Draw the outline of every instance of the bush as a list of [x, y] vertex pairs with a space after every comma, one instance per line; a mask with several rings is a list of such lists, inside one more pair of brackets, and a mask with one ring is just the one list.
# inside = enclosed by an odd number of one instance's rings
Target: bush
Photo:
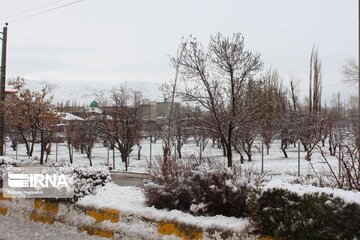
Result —
[[74, 172], [75, 190], [74, 188], [75, 195], [75, 199], [81, 198], [87, 195], [94, 195], [98, 187], [103, 186], [108, 182], [111, 181], [111, 177], [109, 171], [107, 170], [96, 169], [94, 168], [88, 167], [86, 168], [74, 168]]
[[253, 214], [251, 218], [259, 234], [267, 235], [289, 239], [360, 239], [360, 206], [356, 204], [347, 204], [342, 200], [323, 193], [309, 194], [299, 195], [290, 191], [281, 189], [270, 189], [260, 194], [251, 205], [255, 206]]
[[261, 181], [259, 177], [251, 172], [244, 172], [241, 176], [241, 168], [235, 167], [232, 169], [227, 168], [217, 162], [208, 159], [201, 162], [195, 156], [190, 158], [173, 163], [170, 168], [170, 172], [167, 177], [162, 174], [160, 163], [151, 173], [151, 178], [144, 186], [146, 201], [149, 206], [153, 206], [160, 209], [176, 209], [198, 215], [219, 215], [239, 217], [243, 217], [247, 215], [246, 199], [253, 183]]
[[110, 172], [106, 169], [99, 169], [87, 166], [80, 167], [76, 166], [76, 167], [68, 163], [61, 162], [59, 163], [52, 163], [50, 167], [55, 167], [64, 168], [68, 172], [73, 172], [74, 188], [74, 202], [81, 198], [87, 195], [94, 195], [97, 188], [105, 185], [106, 183], [111, 181], [111, 177]]

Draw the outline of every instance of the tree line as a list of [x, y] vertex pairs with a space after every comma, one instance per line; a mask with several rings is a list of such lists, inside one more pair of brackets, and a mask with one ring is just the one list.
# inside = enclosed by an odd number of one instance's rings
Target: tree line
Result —
[[[207, 47], [196, 41], [188, 41], [182, 44], [181, 53], [171, 59], [171, 63], [177, 70], [176, 77], [179, 81], [177, 85], [172, 82], [163, 88], [164, 93], [181, 101], [182, 105], [179, 111], [174, 111], [170, 120], [162, 119], [155, 121], [143, 121], [142, 116], [144, 100], [140, 92], [122, 85], [108, 92], [99, 94], [97, 98], [99, 113], [84, 112], [81, 120], [74, 120], [61, 124], [64, 114], [62, 110], [64, 104], [54, 105], [49, 87], [45, 86], [39, 91], [33, 91], [27, 88], [24, 79], [16, 78], [9, 83], [18, 92], [3, 107], [6, 119], [6, 133], [16, 148], [17, 143], [25, 144], [27, 155], [32, 157], [35, 144], [40, 144], [40, 164], [46, 163], [53, 142], [65, 142], [68, 148], [70, 162], [73, 162], [72, 148], [78, 149], [86, 154], [92, 166], [92, 150], [97, 142], [120, 152], [122, 161], [127, 171], [129, 154], [138, 146], [140, 156], [142, 138], [149, 137], [152, 142], [162, 138], [163, 143], [176, 145], [177, 158], [182, 158], [182, 146], [191, 139], [204, 148], [209, 143], [223, 149], [223, 154], [227, 159], [227, 166], [232, 167], [234, 160], [234, 152], [239, 154], [241, 162], [252, 161], [254, 143], [257, 138], [265, 143], [267, 154], [275, 138], [281, 141], [281, 149], [286, 159], [289, 145], [300, 142], [306, 152], [306, 159], [311, 161], [311, 156], [316, 146], [328, 144], [330, 153], [334, 155], [344, 136], [357, 128], [355, 120], [358, 116], [356, 99], [352, 97], [346, 105], [342, 101], [339, 94], [335, 94], [329, 105], [321, 103], [322, 87], [321, 63], [317, 50], [313, 48], [310, 59], [309, 95], [304, 101], [300, 100], [296, 82], [291, 80], [289, 89], [284, 87], [281, 76], [275, 69], [264, 71], [264, 65], [260, 54], [246, 49], [244, 38], [239, 32], [228, 38], [219, 33], [211, 37]], [[167, 147], [163, 157], [171, 163], [171, 149]], [[166, 168], [170, 167], [168, 162]]]

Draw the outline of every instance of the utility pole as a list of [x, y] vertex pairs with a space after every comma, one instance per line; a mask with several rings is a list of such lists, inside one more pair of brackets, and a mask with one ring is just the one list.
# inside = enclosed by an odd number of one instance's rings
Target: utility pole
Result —
[[[0, 91], [0, 100], [2, 106], [5, 102], [5, 90], [6, 70], [6, 59], [7, 39], [7, 26], [8, 24], [6, 23], [4, 28], [3, 26], [2, 39], [1, 37], [2, 43], [2, 49], [1, 68]], [[0, 117], [0, 155], [3, 156], [4, 154], [4, 132], [5, 126], [4, 128], [5, 123], [4, 112]]]
[[[357, 69], [359, 69], [358, 90], [358, 120], [357, 137], [357, 143], [358, 157], [358, 161], [360, 161], [360, 68]], [[358, 65], [359, 67], [360, 59], [360, 0], [358, 2], [358, 33], [359, 37], [358, 41]]]

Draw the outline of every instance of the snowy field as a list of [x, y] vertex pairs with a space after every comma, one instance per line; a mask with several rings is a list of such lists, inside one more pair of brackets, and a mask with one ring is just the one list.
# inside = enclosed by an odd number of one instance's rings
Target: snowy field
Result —
[[[264, 154], [264, 161], [262, 166], [261, 142], [255, 142], [253, 149], [253, 161], [249, 162], [245, 160], [244, 165], [261, 173], [262, 167], [264, 172], [271, 176], [277, 177], [282, 176], [297, 176], [298, 172], [298, 150], [297, 146], [289, 145], [287, 151], [289, 158], [285, 159], [281, 150], [279, 141], [275, 141], [271, 146], [269, 155]], [[142, 140], [142, 146], [140, 160], [137, 160], [137, 155], [138, 147], [134, 145], [134, 151], [130, 154], [129, 163], [129, 172], [146, 173], [149, 167], [151, 162], [155, 161], [155, 158], [162, 155], [162, 144], [161, 140], [151, 144], [146, 140]], [[315, 149], [312, 158], [311, 162], [305, 161], [305, 154], [301, 146], [300, 153], [300, 174], [303, 176], [314, 175], [314, 171], [321, 175], [325, 174], [329, 169], [319, 151]], [[113, 169], [113, 151], [106, 148], [99, 144], [93, 150], [93, 167], [104, 168], [110, 165]], [[52, 151], [49, 157], [49, 162], [62, 161], [69, 162], [69, 152], [65, 144], [52, 144]], [[216, 159], [221, 162], [226, 166], [227, 159], [222, 156], [222, 149], [215, 147], [209, 142], [202, 154], [203, 157], [211, 157]], [[7, 143], [6, 150], [6, 155], [12, 158], [21, 161], [28, 161], [26, 156], [25, 145], [19, 144], [17, 153], [10, 148], [10, 143]], [[200, 153], [200, 147], [191, 142], [184, 145], [182, 152], [183, 156], [194, 154], [199, 157]], [[80, 166], [89, 165], [89, 161], [85, 154], [81, 154], [79, 151], [73, 150], [74, 164]], [[115, 169], [121, 171], [125, 171], [125, 167], [121, 160], [119, 151], [115, 149], [114, 153], [115, 157]], [[332, 157], [327, 154], [329, 161], [336, 173], [339, 166], [336, 158]], [[39, 144], [36, 144], [32, 160], [37, 163], [40, 153]], [[240, 164], [240, 155], [234, 152], [233, 157], [235, 163]], [[327, 147], [322, 148], [327, 152]]]

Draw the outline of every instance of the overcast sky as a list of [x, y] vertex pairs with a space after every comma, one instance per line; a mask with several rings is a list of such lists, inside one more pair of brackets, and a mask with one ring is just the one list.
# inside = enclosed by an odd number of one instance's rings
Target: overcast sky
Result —
[[[105, 86], [116, 86], [123, 82], [138, 83], [145, 88], [151, 88], [174, 77], [174, 70], [169, 65], [169, 55], [175, 55], [182, 36], [192, 35], [206, 45], [210, 35], [220, 32], [224, 35], [230, 35], [235, 32], [244, 34], [246, 47], [261, 54], [266, 68], [277, 68], [286, 85], [291, 76], [300, 82], [301, 94], [305, 94], [307, 89], [310, 53], [314, 44], [318, 47], [323, 69], [323, 91], [326, 98], [340, 90], [344, 96], [356, 93], [356, 87], [342, 84], [341, 68], [347, 58], [357, 58], [358, 15], [357, 0], [127, 0], [84, 0], [76, 4], [26, 19], [11, 22], [11, 20], [75, 1], [71, 0], [58, 1], [52, 0], [0, 0], [0, 22], [10, 21], [8, 33], [8, 60], [7, 77], [21, 76], [33, 80], [44, 80], [55, 84], [61, 82], [91, 83], [101, 88]], [[54, 3], [58, 3], [21, 15], [10, 18], [6, 17], [31, 9]]]

